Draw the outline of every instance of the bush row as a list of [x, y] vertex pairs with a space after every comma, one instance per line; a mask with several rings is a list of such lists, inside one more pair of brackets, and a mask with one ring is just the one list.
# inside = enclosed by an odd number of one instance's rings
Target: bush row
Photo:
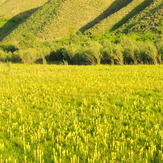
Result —
[[81, 65], [82, 64], [140, 64], [157, 64], [157, 63], [161, 64], [163, 59], [163, 41], [161, 40], [155, 43], [148, 41], [137, 41], [127, 37], [123, 37], [117, 42], [112, 42], [108, 39], [98, 40], [93, 40], [89, 39], [85, 40], [81, 40], [69, 41], [67, 44], [61, 45], [54, 43], [54, 46], [35, 47], [19, 50], [13, 46], [9, 46], [9, 48], [0, 48], [0, 61], [5, 62], [9, 61], [11, 62], [28, 63], [47, 62], [45, 61], [51, 62], [55, 62], [73, 64]]

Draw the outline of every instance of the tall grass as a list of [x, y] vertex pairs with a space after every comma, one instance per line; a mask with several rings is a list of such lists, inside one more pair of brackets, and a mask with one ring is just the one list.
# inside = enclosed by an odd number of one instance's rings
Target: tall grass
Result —
[[161, 84], [163, 67], [162, 65], [110, 66], [101, 65], [95, 66], [71, 66], [49, 65], [36, 65], [14, 64], [9, 63], [7, 64], [0, 64], [0, 132], [0, 162], [5, 163], [21, 162], [48, 163], [56, 162], [70, 163], [78, 163], [121, 162], [130, 163], [135, 162], [146, 163], [161, 163], [163, 151], [162, 150], [162, 95], [163, 85]]

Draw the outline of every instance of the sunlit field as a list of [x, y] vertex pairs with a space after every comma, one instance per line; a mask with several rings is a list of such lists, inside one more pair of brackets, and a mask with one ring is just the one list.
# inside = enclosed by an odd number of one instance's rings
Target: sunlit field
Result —
[[43, 65], [13, 64], [8, 63], [4, 64], [0, 64], [0, 163], [17, 162], [36, 162], [43, 163], [58, 162], [65, 163], [69, 162], [76, 163], [84, 163], [88, 162], [92, 163], [105, 162], [161, 162], [163, 159], [163, 129], [162, 131], [163, 120], [162, 116], [163, 112], [163, 65], [145, 65], [107, 66], [103, 65], [99, 66], [79, 66], [57, 65]]

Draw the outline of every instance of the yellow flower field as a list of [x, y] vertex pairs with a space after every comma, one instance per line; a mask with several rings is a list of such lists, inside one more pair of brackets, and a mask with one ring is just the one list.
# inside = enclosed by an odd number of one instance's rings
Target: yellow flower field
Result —
[[82, 162], [160, 162], [163, 158], [163, 144], [161, 140], [163, 139], [163, 120], [162, 116], [163, 112], [163, 65], [142, 65], [110, 66], [106, 65], [94, 66], [79, 66], [57, 65], [40, 65], [12, 64], [8, 63], [6, 64], [0, 64], [0, 163], [15, 162], [37, 162], [41, 163], [46, 162], [61, 162], [65, 163], [70, 162], [75, 163]]

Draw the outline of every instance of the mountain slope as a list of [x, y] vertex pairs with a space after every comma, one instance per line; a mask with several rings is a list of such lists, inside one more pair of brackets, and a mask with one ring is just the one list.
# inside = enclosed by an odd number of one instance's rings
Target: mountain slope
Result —
[[[160, 31], [163, 27], [163, 2], [161, 1], [155, 1], [155, 2], [148, 6], [144, 11], [139, 14], [135, 16], [127, 22], [125, 24], [125, 19], [127, 18], [124, 18], [118, 23], [113, 26], [112, 30], [116, 30], [116, 28], [118, 32], [123, 32], [127, 33], [134, 32], [143, 32], [143, 33], [151, 31], [155, 31], [159, 29]], [[120, 27], [119, 30], [118, 28], [119, 27]]]
[[47, 2], [47, 0], [33, 0], [35, 1], [29, 0], [0, 0], [0, 40], [4, 38], [7, 35], [13, 30], [18, 27], [19, 24], [23, 22], [32, 14], [41, 6]]
[[[80, 0], [82, 1], [74, 0], [49, 0], [44, 6], [40, 8], [29, 17], [25, 22], [20, 25], [5, 38], [4, 41], [14, 41], [28, 39], [32, 38], [40, 41], [47, 40], [53, 40], [62, 38], [67, 37], [70, 33], [70, 31], [81, 31], [82, 33], [101, 34], [105, 33], [107, 31], [115, 31], [120, 30], [123, 32], [131, 26], [133, 27], [137, 24], [142, 20], [148, 18], [151, 20], [147, 20], [147, 23], [153, 21], [151, 12], [157, 13], [158, 17], [157, 16], [157, 21], [161, 22], [162, 16], [162, 0]], [[133, 22], [136, 23], [134, 26]]]
[[[123, 32], [128, 32], [127, 28], [125, 31], [125, 26], [129, 26], [129, 24], [133, 23], [133, 24], [135, 23], [134, 27], [137, 24], [142, 25], [143, 20], [145, 21], [146, 18], [146, 23], [148, 26], [146, 25], [145, 28], [152, 26], [153, 22], [152, 24], [152, 21], [158, 22], [155, 24], [159, 25], [159, 23], [163, 17], [162, 6], [162, 0], [140, 0], [135, 1], [133, 0], [132, 2], [128, 4], [125, 8], [123, 8], [120, 10], [115, 14], [110, 15], [110, 16], [103, 20], [99, 23], [85, 31], [85, 33], [97, 34], [103, 30], [103, 32], [108, 31], [106, 32], [110, 31], [112, 32], [118, 30], [120, 27], [122, 33]], [[153, 18], [151, 17], [155, 17], [155, 21]], [[135, 28], [133, 31], [137, 31]], [[142, 32], [141, 29], [138, 31]], [[153, 15], [154, 13], [155, 15], [155, 16]]]
[[71, 29], [73, 29], [77, 31], [88, 22], [95, 18], [97, 16], [105, 10], [114, 0], [84, 0], [80, 1], [76, 0], [51, 0], [31, 16], [26, 22], [19, 26], [16, 30], [12, 32], [9, 38], [13, 38], [14, 37], [17, 39], [22, 38], [23, 40], [22, 36], [26, 33], [30, 33], [34, 35], [40, 40], [48, 39], [48, 40], [52, 39], [57, 38], [68, 36]]
[[0, 18], [7, 18], [5, 19], [11, 18], [19, 14], [20, 13], [36, 8], [41, 6], [47, 2], [49, 0], [0, 0]]

